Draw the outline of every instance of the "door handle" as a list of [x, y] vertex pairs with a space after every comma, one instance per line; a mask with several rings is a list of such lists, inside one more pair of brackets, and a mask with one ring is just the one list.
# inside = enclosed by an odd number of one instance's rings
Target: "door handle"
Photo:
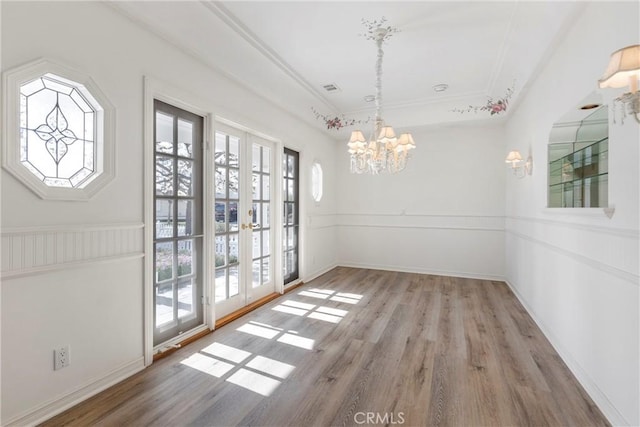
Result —
[[246, 224], [242, 223], [241, 225], [241, 229], [253, 229], [254, 227], [252, 223]]

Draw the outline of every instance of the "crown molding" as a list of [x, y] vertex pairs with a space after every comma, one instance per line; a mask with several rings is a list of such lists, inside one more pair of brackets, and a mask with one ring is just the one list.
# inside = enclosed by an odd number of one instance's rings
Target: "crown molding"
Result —
[[[285, 113], [308, 126], [315, 131], [319, 132], [325, 136], [329, 134], [318, 127], [317, 121], [313, 119], [311, 115], [307, 115], [301, 114], [300, 110], [292, 109], [291, 106], [274, 100], [268, 93], [260, 90], [254, 86], [219, 67], [210, 63], [201, 55], [189, 47], [179, 42], [166, 31], [152, 25], [139, 17], [136, 13], [132, 13], [120, 4], [120, 2], [110, 0], [103, 3], [117, 13], [130, 21], [135, 25], [151, 34], [190, 57], [203, 66], [225, 79], [241, 88], [246, 90], [261, 99], [275, 106]], [[326, 100], [322, 99], [321, 101], [326, 105]]]
[[310, 94], [327, 107], [334, 111], [339, 111], [339, 109], [325, 98], [320, 91], [311, 84], [260, 38], [245, 25], [225, 7], [220, 2], [208, 0], [202, 0], [201, 2], [207, 10], [214, 14], [231, 28], [235, 32], [258, 51], [273, 64], [287, 75]]

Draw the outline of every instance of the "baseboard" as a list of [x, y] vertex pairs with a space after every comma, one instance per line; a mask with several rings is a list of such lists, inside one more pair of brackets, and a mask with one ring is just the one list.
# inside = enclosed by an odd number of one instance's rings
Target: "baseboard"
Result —
[[505, 281], [505, 277], [498, 275], [491, 275], [482, 273], [468, 272], [453, 271], [433, 269], [429, 269], [410, 267], [406, 267], [387, 265], [370, 264], [353, 262], [342, 262], [337, 265], [344, 267], [369, 269], [402, 272], [409, 273], [426, 274], [451, 277], [455, 277], [475, 279], [499, 281]]
[[551, 331], [535, 314], [514, 285], [507, 279], [504, 279], [508, 286], [543, 333], [552, 346], [597, 406], [612, 425], [617, 426], [627, 426], [631, 425], [610, 401], [607, 397], [587, 373], [563, 346]]
[[141, 357], [131, 362], [125, 364], [102, 377], [94, 380], [63, 396], [55, 399], [10, 419], [3, 425], [10, 426], [33, 426], [43, 422], [110, 387], [144, 369], [144, 358]]
[[302, 281], [306, 284], [320, 276], [332, 270], [337, 267], [338, 267], [338, 263], [334, 263], [334, 264], [316, 271], [316, 272], [310, 274], [305, 276]]

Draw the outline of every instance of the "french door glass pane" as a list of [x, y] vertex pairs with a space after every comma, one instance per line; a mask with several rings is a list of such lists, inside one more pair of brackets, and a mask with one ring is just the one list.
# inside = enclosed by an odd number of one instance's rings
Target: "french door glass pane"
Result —
[[239, 262], [239, 223], [238, 214], [240, 191], [240, 155], [239, 138], [217, 131], [215, 139], [215, 214], [216, 231], [215, 246], [216, 259], [215, 264], [216, 268], [215, 301], [220, 302], [239, 294], [240, 267]]
[[[254, 230], [252, 236], [252, 255], [253, 259], [252, 270], [253, 279], [252, 284], [254, 288], [265, 284], [271, 282], [270, 259], [270, 253], [271, 239], [268, 216], [270, 209], [270, 190], [271, 151], [269, 147], [254, 143], [252, 146], [252, 172], [253, 224]], [[266, 217], [267, 221], [260, 221]]]

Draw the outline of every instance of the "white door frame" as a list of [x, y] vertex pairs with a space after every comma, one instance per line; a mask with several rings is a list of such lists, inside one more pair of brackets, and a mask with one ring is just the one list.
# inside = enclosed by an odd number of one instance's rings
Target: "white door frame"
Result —
[[[145, 366], [149, 366], [153, 361], [153, 354], [160, 349], [171, 345], [208, 329], [213, 329], [215, 316], [212, 310], [211, 295], [212, 270], [206, 261], [212, 252], [211, 239], [206, 237], [212, 234], [212, 209], [205, 196], [212, 191], [211, 152], [209, 148], [212, 137], [213, 114], [204, 107], [202, 101], [193, 95], [145, 75], [144, 80], [144, 111], [143, 115], [144, 163], [144, 255], [144, 314], [143, 349]], [[203, 243], [203, 295], [205, 303], [203, 307], [203, 325], [181, 335], [154, 348], [153, 342], [154, 322], [154, 298], [153, 231], [155, 179], [154, 172], [155, 159], [154, 127], [154, 99], [156, 99], [205, 118], [204, 119], [203, 132], [203, 232], [205, 236]]]
[[144, 273], [143, 302], [144, 306], [143, 343], [144, 365], [148, 366], [152, 364], [154, 351], [159, 350], [153, 346], [154, 317], [153, 242], [153, 231], [155, 179], [154, 170], [155, 161], [154, 122], [154, 98], [198, 115], [204, 117], [203, 140], [203, 232], [205, 236], [203, 243], [203, 295], [205, 300], [203, 325], [181, 335], [163, 344], [169, 346], [208, 329], [213, 330], [215, 326], [214, 277], [215, 269], [209, 259], [213, 259], [215, 239], [213, 183], [214, 176], [213, 145], [216, 124], [223, 124], [270, 141], [274, 144], [274, 161], [273, 176], [275, 190], [272, 194], [273, 204], [273, 226], [272, 230], [274, 245], [273, 268], [276, 293], [284, 293], [282, 269], [282, 253], [280, 249], [282, 240], [282, 193], [280, 189], [282, 178], [282, 158], [283, 144], [280, 140], [214, 114], [204, 100], [191, 93], [182, 90], [151, 77], [144, 76], [143, 141], [144, 181], [143, 186], [144, 208]]

